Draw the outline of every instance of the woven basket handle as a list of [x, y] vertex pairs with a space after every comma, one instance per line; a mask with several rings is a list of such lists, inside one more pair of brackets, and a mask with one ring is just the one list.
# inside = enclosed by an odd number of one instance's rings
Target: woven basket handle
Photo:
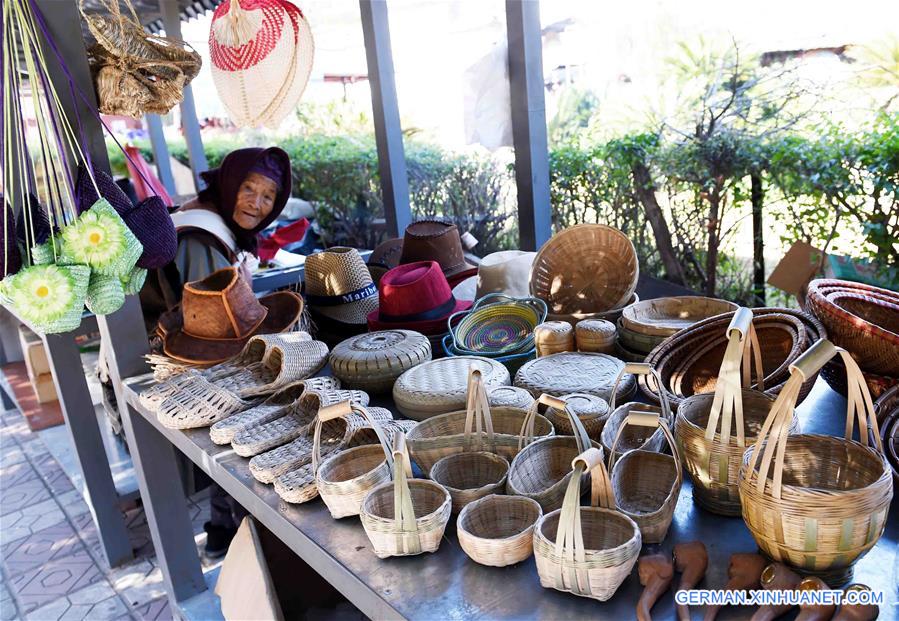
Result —
[[534, 441], [534, 429], [536, 417], [539, 409], [539, 402], [535, 399], [529, 407], [523, 421], [519, 432], [518, 449], [519, 452], [526, 446]]
[[670, 422], [672, 420], [670, 404], [667, 395], [663, 389], [663, 384], [661, 378], [656, 370], [649, 363], [631, 362], [626, 362], [624, 366], [617, 376], [612, 389], [610, 403], [610, 408], [612, 412], [616, 409], [617, 393], [621, 381], [626, 374], [643, 375], [648, 376], [648, 381], [655, 381], [660, 400], [662, 413], [665, 419]]
[[[466, 413], [464, 435], [465, 451], [482, 451], [482, 432], [486, 432], [490, 452], [495, 452], [496, 444], [486, 385], [483, 380], [482, 372], [473, 365], [469, 369]], [[473, 428], [477, 439], [473, 442], [472, 434]]]
[[[726, 331], [728, 341], [719, 372], [709, 417], [704, 436], [707, 441], [713, 440], [720, 427], [720, 439], [726, 445], [730, 445], [732, 423], [736, 428], [736, 442], [738, 447], [745, 447], [745, 440], [742, 395], [742, 389], [750, 386], [751, 354], [754, 350], [760, 389], [764, 387], [763, 373], [761, 365], [761, 355], [755, 330], [752, 322], [753, 318], [752, 310], [740, 306], [735, 313]], [[743, 372], [741, 385], [741, 364]]]
[[322, 427], [325, 422], [353, 414], [361, 416], [371, 427], [374, 431], [384, 452], [388, 469], [393, 470], [393, 455], [391, 449], [391, 445], [379, 423], [371, 415], [365, 407], [348, 400], [319, 409], [316, 419], [313, 442], [312, 459], [312, 472], [316, 473], [321, 459], [320, 448]]
[[447, 319], [448, 332], [453, 344], [453, 350], [456, 351], [463, 349], [456, 338], [456, 332], [454, 323], [458, 323], [460, 319], [474, 311], [474, 307], [465, 310], [459, 311], [451, 314]]
[[617, 461], [616, 448], [625, 428], [629, 425], [642, 426], [653, 428], [660, 428], [672, 452], [676, 464], [677, 482], [682, 481], [682, 468], [681, 461], [677, 445], [674, 439], [667, 422], [658, 414], [653, 412], [637, 411], [629, 413], [618, 429], [613, 442], [610, 448], [610, 452], [608, 469], [611, 473]]
[[[613, 510], [617, 507], [614, 492], [608, 472], [604, 464], [604, 457], [601, 449], [591, 447], [576, 457], [572, 463], [573, 473], [569, 480], [560, 514], [555, 545], [555, 552], [557, 556], [570, 562], [584, 563], [585, 559], [585, 550], [580, 515], [581, 480], [585, 473], [591, 475], [591, 505]], [[569, 584], [588, 584], [577, 575]], [[562, 576], [556, 575], [557, 582], [561, 582]]]
[[543, 405], [564, 412], [568, 419], [573, 429], [579, 453], [583, 453], [593, 446], [592, 445], [590, 438], [579, 417], [572, 411], [564, 397], [562, 398], [555, 397], [544, 393], [535, 402], [539, 405]]
[[397, 549], [404, 551], [405, 553], [416, 554], [421, 551], [421, 543], [408, 481], [412, 476], [411, 466], [407, 450], [405, 434], [400, 431], [395, 434], [393, 446], [394, 511], [394, 529], [397, 539]]

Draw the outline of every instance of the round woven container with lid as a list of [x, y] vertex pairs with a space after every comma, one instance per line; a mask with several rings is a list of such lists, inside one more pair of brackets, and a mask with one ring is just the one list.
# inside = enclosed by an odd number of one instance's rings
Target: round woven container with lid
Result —
[[488, 402], [491, 407], [509, 407], [527, 410], [534, 402], [534, 397], [525, 389], [513, 386], [498, 386], [489, 390], [488, 395]]
[[[563, 397], [570, 410], [578, 417], [591, 439], [599, 441], [604, 424], [610, 413], [609, 404], [603, 399], [595, 395], [580, 393], [573, 393]], [[553, 408], [548, 408], [545, 414], [546, 418], [552, 423], [557, 435], [574, 435], [574, 432], [566, 414]]]
[[592, 352], [610, 354], [614, 353], [614, 348], [616, 337], [616, 327], [612, 322], [601, 319], [589, 319], [578, 322], [575, 328], [576, 332], [576, 341], [578, 350], [584, 352]]
[[405, 416], [414, 420], [424, 420], [436, 415], [465, 409], [467, 397], [469, 371], [473, 364], [481, 373], [486, 387], [509, 385], [511, 377], [503, 363], [488, 358], [473, 356], [458, 356], [425, 362], [404, 372], [397, 380], [393, 388], [393, 397], [398, 410]]
[[339, 343], [331, 352], [329, 360], [333, 373], [345, 386], [370, 392], [384, 392], [389, 391], [398, 377], [407, 370], [431, 359], [431, 346], [426, 336], [414, 331], [397, 329], [374, 332], [356, 336]]
[[[543, 357], [527, 363], [516, 374], [514, 385], [527, 389], [532, 395], [537, 396], [544, 393], [560, 397], [574, 393], [585, 393], [598, 396], [609, 402], [616, 378], [624, 367], [623, 361], [605, 354], [578, 352], [566, 352]], [[617, 397], [619, 401], [626, 400], [636, 389], [636, 380], [628, 373], [619, 384]]]
[[536, 326], [534, 330], [535, 344], [538, 357], [561, 352], [573, 351], [575, 348], [575, 340], [574, 331], [570, 323], [559, 321], [549, 321]]

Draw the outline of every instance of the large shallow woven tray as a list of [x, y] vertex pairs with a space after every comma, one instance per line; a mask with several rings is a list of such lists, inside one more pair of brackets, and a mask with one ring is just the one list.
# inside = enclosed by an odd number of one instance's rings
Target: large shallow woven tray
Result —
[[546, 301], [551, 314], [595, 313], [623, 307], [634, 293], [639, 273], [639, 267], [634, 246], [628, 237], [615, 228], [599, 224], [581, 224], [561, 231], [552, 237], [539, 251], [532, 266], [530, 287], [532, 295]]
[[718, 299], [699, 296], [677, 296], [644, 300], [628, 306], [622, 311], [621, 326], [638, 334], [667, 337], [704, 319], [727, 312], [735, 311], [738, 306], [734, 303]]
[[415, 331], [398, 329], [379, 331], [355, 336], [339, 343], [331, 352], [329, 360], [334, 375], [339, 378], [345, 387], [358, 389], [373, 393], [389, 391], [398, 377], [408, 369], [432, 359], [431, 342], [423, 335]]
[[[611, 401], [611, 392], [618, 374], [624, 367], [624, 362], [609, 355], [589, 352], [563, 352], [539, 358], [526, 364], [516, 373], [515, 385], [527, 390], [536, 397], [544, 393], [559, 397], [575, 393], [585, 393], [601, 397], [607, 401]], [[620, 383], [617, 396], [617, 401], [624, 401], [633, 394], [636, 388], [636, 382], [633, 375], [627, 374]]]
[[579, 322], [585, 320], [605, 320], [614, 323], [618, 321], [622, 315], [624, 308], [640, 301], [639, 296], [635, 291], [623, 306], [614, 309], [598, 312], [548, 313], [546, 319], [548, 321], [564, 321], [574, 326]]
[[468, 356], [458, 356], [435, 360], [421, 364], [403, 373], [394, 384], [393, 395], [397, 409], [405, 416], [414, 420], [422, 420], [439, 414], [465, 409], [467, 396], [469, 370], [473, 364], [481, 373], [486, 387], [505, 385], [510, 383], [510, 375], [506, 367], [498, 361], [482, 357]]

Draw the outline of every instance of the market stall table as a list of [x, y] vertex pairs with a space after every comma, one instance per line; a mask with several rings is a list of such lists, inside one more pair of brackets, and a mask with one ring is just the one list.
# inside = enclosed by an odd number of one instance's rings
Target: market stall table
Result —
[[[247, 459], [238, 456], [228, 447], [213, 444], [206, 429], [179, 431], [165, 428], [140, 404], [136, 395], [153, 381], [145, 378], [130, 381], [127, 389], [130, 411], [127, 424], [134, 435], [135, 458], [140, 464], [141, 492], [172, 604], [188, 619], [200, 609], [202, 617], [217, 609], [217, 599], [205, 586], [192, 538], [181, 487], [173, 484], [172, 447], [184, 453], [263, 524], [370, 618], [445, 619], [468, 618], [631, 619], [642, 588], [634, 570], [611, 600], [604, 603], [540, 587], [533, 557], [512, 567], [494, 568], [477, 565], [466, 556], [457, 542], [453, 516], [440, 549], [434, 554], [378, 560], [357, 517], [334, 521], [321, 500], [294, 506], [281, 501], [271, 486], [258, 483], [249, 472]], [[711, 562], [701, 588], [720, 588], [725, 584], [729, 557], [733, 552], [755, 552], [757, 548], [741, 518], [722, 518], [700, 509], [692, 500], [690, 482], [685, 480], [669, 534], [663, 544], [644, 547], [643, 553], [669, 552], [675, 543], [698, 540], [706, 544]], [[895, 500], [883, 538], [856, 566], [853, 580], [883, 592], [882, 619], [893, 618], [899, 613], [896, 576], [899, 569], [899, 522]], [[804, 431], [842, 434], [846, 401], [820, 380], [810, 396], [798, 409]], [[655, 619], [673, 619], [673, 589], [663, 596], [652, 612]], [[723, 609], [719, 619], [750, 618], [752, 608]], [[701, 619], [702, 608], [694, 608], [692, 617]], [[377, 400], [372, 404], [390, 407], [392, 403]]]

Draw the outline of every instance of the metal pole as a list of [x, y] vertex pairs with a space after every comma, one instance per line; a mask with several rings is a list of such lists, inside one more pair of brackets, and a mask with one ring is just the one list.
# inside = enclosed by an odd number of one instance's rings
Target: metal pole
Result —
[[373, 117], [378, 154], [380, 178], [387, 230], [390, 236], [399, 237], [412, 220], [402, 133], [397, 100], [386, 0], [360, 0], [361, 17], [371, 93]]
[[[199, 174], [209, 169], [203, 146], [194, 98], [189, 84], [183, 90], [183, 100], [180, 105], [181, 121], [195, 184], [198, 190], [203, 187]], [[177, 0], [159, 0], [166, 36], [171, 38], [182, 39], [179, 8]]]
[[145, 117], [150, 138], [158, 175], [166, 190], [171, 197], [177, 194], [169, 156], [170, 156], [163, 130], [162, 121], [160, 116], [156, 114], [146, 114]]
[[506, 13], [513, 141], [515, 152], [515, 174], [517, 187], [520, 249], [525, 250], [536, 250], [551, 237], [551, 215], [548, 150], [545, 111], [541, 31], [539, 15], [539, 0], [506, 0]]

